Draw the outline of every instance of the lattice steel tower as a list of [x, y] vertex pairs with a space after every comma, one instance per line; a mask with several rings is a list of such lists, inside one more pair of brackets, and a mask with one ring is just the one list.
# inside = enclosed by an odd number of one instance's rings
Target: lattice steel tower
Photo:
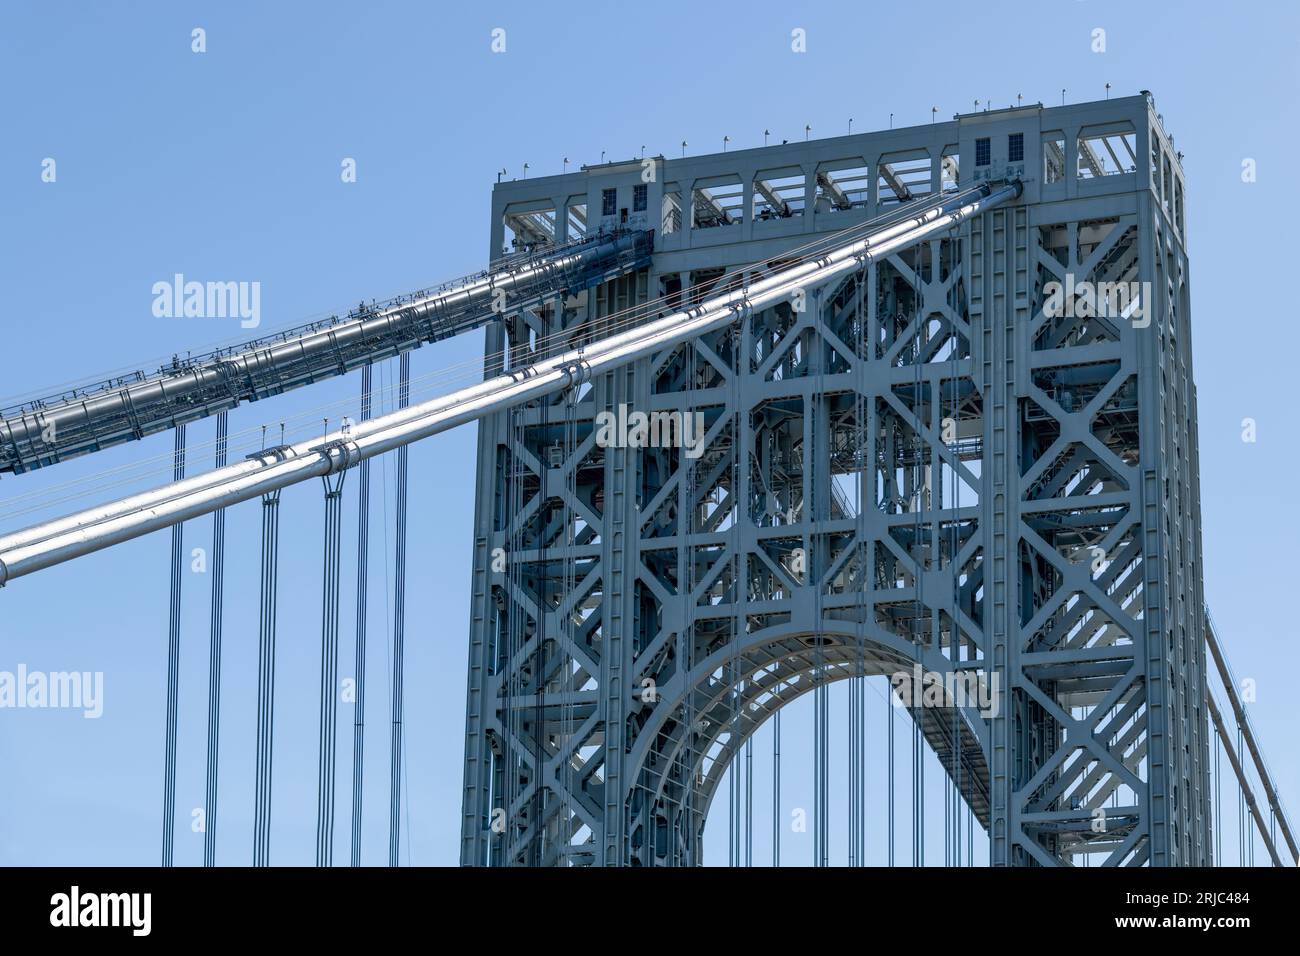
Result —
[[[651, 316], [746, 280], [747, 268], [924, 198], [985, 181], [1023, 180], [1021, 197], [776, 307], [740, 313], [732, 326], [599, 376], [556, 398], [483, 419], [479, 436], [462, 833], [464, 864], [699, 864], [702, 827], [719, 779], [746, 738], [783, 704], [829, 680], [909, 669], [979, 675], [995, 693], [992, 715], [961, 704], [911, 708], [926, 738], [989, 836], [991, 861], [1002, 866], [1091, 862], [1197, 865], [1210, 862], [1198, 470], [1181, 163], [1148, 95], [1056, 108], [1030, 106], [958, 116], [952, 122], [696, 157], [607, 163], [567, 175], [498, 184], [492, 196], [492, 252], [615, 229], [655, 229], [652, 266], [505, 319], [487, 331], [488, 360], [513, 364], [557, 342], [580, 343], [598, 321], [654, 299]], [[636, 447], [596, 440], [600, 414], [699, 412], [705, 433], [698, 447]]]

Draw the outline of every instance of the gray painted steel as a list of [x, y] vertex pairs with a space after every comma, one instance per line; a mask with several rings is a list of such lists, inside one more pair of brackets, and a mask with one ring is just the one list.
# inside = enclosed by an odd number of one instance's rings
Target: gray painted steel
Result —
[[[587, 223], [658, 229], [651, 268], [488, 330], [487, 359], [527, 346], [529, 329], [555, 334], [664, 294], [663, 309], [742, 277], [744, 268], [917, 197], [1015, 175], [1026, 183], [1021, 200], [969, 218], [957, 230], [809, 287], [807, 312], [781, 302], [590, 380], [576, 393], [489, 416], [480, 428], [468, 682], [462, 860], [465, 864], [697, 865], [701, 832], [717, 782], [739, 747], [780, 706], [826, 680], [920, 665], [937, 672], [976, 670], [997, 687], [995, 715], [933, 707], [913, 711], [946, 768], [959, 740], [962, 793], [987, 831], [995, 865], [1210, 863], [1205, 672], [1196, 435], [1182, 168], [1147, 95], [1058, 108], [1035, 106], [957, 116], [952, 122], [705, 156], [612, 163], [561, 176], [499, 184], [493, 193], [492, 249], [500, 249], [521, 215], [548, 209], [566, 231], [571, 207], [613, 214]], [[595, 416], [620, 408], [702, 413], [708, 435], [695, 460], [672, 448], [600, 447]], [[1141, 283], [1143, 314], [1091, 315], [1050, 307], [1048, 283]], [[566, 418], [576, 419], [576, 448], [558, 441]], [[843, 490], [856, 485], [865, 507], [855, 510]]]

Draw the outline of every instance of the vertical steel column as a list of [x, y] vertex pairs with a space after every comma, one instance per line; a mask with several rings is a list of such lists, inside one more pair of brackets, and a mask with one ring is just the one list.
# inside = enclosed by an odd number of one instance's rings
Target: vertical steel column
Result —
[[[355, 683], [352, 802], [351, 829], [351, 854], [350, 865], [356, 867], [361, 865], [361, 835], [363, 796], [365, 689], [368, 594], [369, 505], [370, 487], [370, 458], [359, 463], [358, 532], [356, 591]], [[360, 420], [364, 422], [371, 417], [372, 391], [372, 365], [368, 364], [362, 368], [362, 392]]]
[[[622, 866], [628, 862], [629, 798], [634, 791], [623, 771], [629, 735], [624, 711], [628, 694], [635, 694], [644, 702], [657, 703], [657, 691], [647, 696], [648, 686], [635, 684], [633, 652], [636, 644], [636, 590], [626, 582], [635, 580], [638, 563], [635, 534], [639, 514], [629, 475], [637, 473], [637, 450], [624, 447], [606, 447], [604, 482], [608, 533], [601, 535], [601, 564], [606, 569], [607, 597], [602, 602], [600, 700], [604, 733], [603, 863], [607, 866]], [[633, 370], [624, 366], [596, 381], [596, 405], [615, 416], [619, 408], [635, 398]]]
[[[399, 866], [402, 761], [403, 669], [404, 641], [406, 550], [408, 447], [404, 445], [397, 449], [396, 536], [394, 599], [393, 689], [392, 694], [392, 728], [390, 766], [390, 821], [389, 866]], [[403, 352], [399, 361], [399, 408], [406, 408], [409, 403], [409, 385], [410, 353]]]
[[[176, 760], [178, 711], [181, 598], [181, 570], [183, 539], [183, 522], [171, 526], [170, 586], [165, 749], [162, 867], [173, 866], [175, 813]], [[173, 469], [173, 481], [179, 481], [184, 477], [186, 446], [186, 427], [180, 424], [175, 430]]]
[[336, 475], [322, 476], [325, 493], [325, 533], [322, 590], [322, 620], [320, 744], [318, 767], [318, 801], [316, 865], [332, 866], [335, 798], [338, 644], [342, 491], [347, 472], [346, 467]]
[[[215, 865], [218, 781], [221, 675], [224, 584], [225, 509], [220, 509], [213, 513], [213, 538], [210, 571], [212, 576], [210, 626], [210, 642], [207, 741], [207, 760], [204, 819], [204, 866], [210, 867]], [[215, 467], [220, 468], [227, 464], [228, 432], [228, 412], [222, 411], [217, 415], [216, 434]]]
[[970, 277], [970, 320], [978, 338], [977, 362], [984, 399], [983, 446], [986, 450], [980, 523], [985, 543], [991, 592], [986, 598], [985, 619], [986, 669], [1000, 680], [990, 724], [990, 864], [997, 867], [1025, 863], [1024, 849], [1016, 845], [1021, 824], [1017, 793], [1026, 775], [1026, 765], [1016, 759], [1028, 753], [1024, 691], [1012, 686], [1020, 673], [1017, 614], [1020, 606], [1019, 523], [1019, 494], [1014, 481], [1014, 457], [1019, 441], [1019, 407], [1017, 398], [1016, 323], [1019, 318], [1013, 298], [1000, 283], [999, 269], [1006, 267], [1006, 217], [989, 213], [971, 221], [963, 234]]
[[263, 495], [259, 642], [257, 763], [256, 768], [253, 866], [269, 866], [269, 848], [271, 804], [276, 614], [278, 583], [278, 548], [279, 490]]

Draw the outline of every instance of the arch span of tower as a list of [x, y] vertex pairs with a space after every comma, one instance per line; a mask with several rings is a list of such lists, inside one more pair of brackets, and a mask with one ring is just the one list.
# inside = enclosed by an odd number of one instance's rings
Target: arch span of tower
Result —
[[[963, 794], [983, 826], [988, 824], [987, 766], [981, 744], [988, 734], [977, 701], [957, 705], [937, 688], [952, 687], [956, 672], [947, 656], [877, 627], [868, 630], [847, 621], [829, 621], [818, 630], [792, 623], [770, 627], [719, 649], [692, 668], [689, 676], [660, 689], [651, 720], [641, 726], [632, 756], [634, 770], [654, 804], [664, 800], [665, 790], [684, 779], [694, 780], [693, 792], [679, 801], [693, 811], [696, 825], [703, 826], [719, 783], [735, 755], [772, 715], [817, 687], [856, 677], [907, 675], [901, 686], [914, 685], [917, 666], [935, 691], [929, 704], [918, 696], [911, 706], [894, 696], [895, 705], [908, 711], [921, 727], [925, 741], [945, 768], [952, 766], [953, 739], [960, 737]], [[689, 710], [695, 719], [689, 724], [685, 716]], [[683, 811], [683, 826], [691, 816]], [[667, 772], [677, 766], [684, 772]]]

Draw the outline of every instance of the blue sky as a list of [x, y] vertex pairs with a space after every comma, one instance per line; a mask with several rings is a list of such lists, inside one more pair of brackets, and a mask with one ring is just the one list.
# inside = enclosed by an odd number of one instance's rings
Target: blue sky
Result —
[[[1292, 561], [1300, 523], [1288, 474], [1300, 465], [1292, 428], [1293, 312], [1273, 287], [1294, 271], [1281, 230], [1296, 208], [1285, 177], [1297, 151], [1297, 9], [1268, 3], [1225, 16], [1222, 5], [1049, 0], [1033, 4], [866, 5], [861, 3], [445, 4], [70, 3], [20, 1], [0, 11], [0, 281], [5, 291], [0, 343], [0, 396], [7, 397], [126, 367], [151, 370], [170, 354], [245, 335], [235, 320], [154, 318], [151, 285], [174, 274], [261, 282], [263, 328], [279, 326], [481, 268], [488, 254], [489, 192], [497, 170], [559, 173], [561, 165], [660, 152], [760, 145], [765, 127], [777, 138], [826, 135], [926, 122], [934, 105], [945, 117], [981, 101], [1071, 102], [1150, 89], [1186, 159], [1200, 433], [1206, 591], [1238, 674], [1258, 681], [1252, 715], [1285, 798], [1300, 807], [1300, 768], [1290, 683], [1300, 661]], [[105, 715], [94, 722], [68, 711], [0, 711], [0, 863], [154, 863], [159, 859], [169, 539], [163, 533], [12, 584], [0, 596], [0, 669], [104, 671]], [[475, 431], [466, 427], [413, 447], [406, 697], [408, 817], [402, 861], [452, 864], [457, 854]], [[315, 486], [285, 494], [273, 862], [310, 863], [314, 838], [321, 496]], [[257, 507], [229, 513], [219, 862], [244, 863], [250, 858], [256, 657]], [[203, 840], [185, 824], [203, 796], [208, 582], [197, 574], [185, 580], [178, 790], [177, 862], [198, 863]], [[375, 519], [365, 862], [386, 856], [388, 704], [382, 563], [393, 551]], [[13, 517], [14, 497], [85, 478], [147, 459], [102, 498], [167, 478], [170, 435], [37, 474], [0, 482], [0, 528], [25, 525], [42, 514]], [[232, 433], [288, 420], [293, 436], [341, 415], [360, 387], [355, 376], [236, 413]], [[480, 354], [479, 336], [469, 336], [415, 353], [413, 399], [435, 394], [434, 372]], [[787, 761], [786, 805], [811, 805], [811, 768]], [[376, 464], [375, 514], [392, 513], [393, 464]], [[342, 674], [350, 674], [353, 588], [345, 573]], [[725, 859], [725, 795], [709, 840], [711, 860]], [[210, 462], [211, 422], [190, 427], [194, 457]], [[783, 840], [789, 861], [811, 859], [811, 834]], [[349, 779], [350, 715], [340, 722], [341, 784]], [[186, 549], [208, 546], [210, 521], [186, 525]], [[942, 861], [941, 817], [933, 816], [931, 861]], [[806, 29], [808, 53], [790, 53], [790, 30]], [[355, 535], [354, 500], [345, 512], [345, 555]], [[357, 183], [340, 182], [341, 160], [356, 159]], [[206, 29], [207, 53], [191, 53], [192, 28]], [[794, 709], [786, 733], [806, 732], [806, 711]], [[1240, 181], [1244, 158], [1257, 160], [1258, 182]], [[1258, 422], [1258, 442], [1240, 440], [1244, 417]], [[506, 29], [506, 53], [489, 50], [494, 27]], [[43, 159], [56, 160], [57, 182], [41, 182]], [[881, 819], [870, 818], [872, 855], [879, 854]], [[1106, 52], [1091, 51], [1094, 28], [1106, 29]], [[759, 822], [755, 853], [765, 854], [767, 822]], [[347, 858], [345, 821], [336, 858]]]

